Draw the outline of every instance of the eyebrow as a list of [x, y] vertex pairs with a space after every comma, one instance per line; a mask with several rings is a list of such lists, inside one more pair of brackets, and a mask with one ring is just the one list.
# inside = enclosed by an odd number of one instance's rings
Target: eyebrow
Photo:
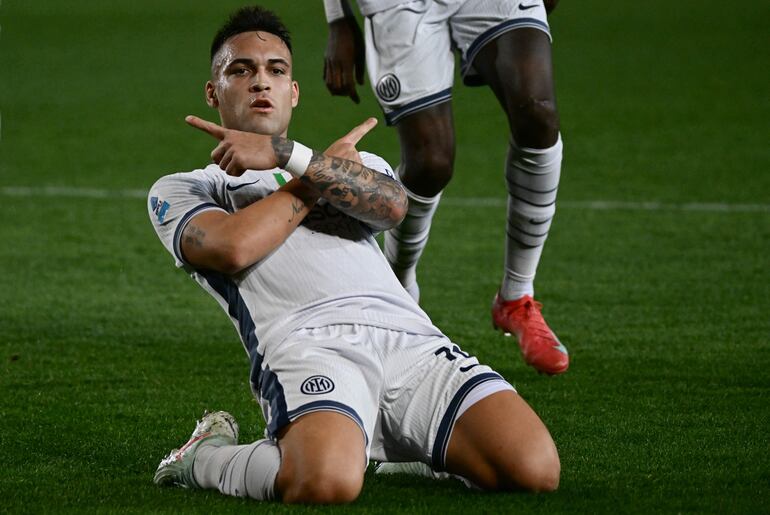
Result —
[[[238, 58], [228, 63], [226, 67], [228, 67], [239, 64], [244, 64], [249, 66], [254, 67], [256, 63], [253, 59], [247, 58]], [[277, 64], [281, 64], [285, 66], [290, 67], [289, 63], [286, 59], [280, 58], [272, 58], [267, 60], [269, 64], [273, 65]]]

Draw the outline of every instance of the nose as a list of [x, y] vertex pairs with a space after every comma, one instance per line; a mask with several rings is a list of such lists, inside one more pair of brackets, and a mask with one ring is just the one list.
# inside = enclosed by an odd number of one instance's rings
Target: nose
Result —
[[270, 88], [269, 84], [267, 82], [257, 79], [250, 86], [249, 90], [252, 92], [260, 92], [265, 90], [269, 90]]
[[256, 73], [254, 77], [253, 81], [249, 89], [252, 92], [259, 92], [271, 89], [268, 81], [266, 78], [264, 73]]

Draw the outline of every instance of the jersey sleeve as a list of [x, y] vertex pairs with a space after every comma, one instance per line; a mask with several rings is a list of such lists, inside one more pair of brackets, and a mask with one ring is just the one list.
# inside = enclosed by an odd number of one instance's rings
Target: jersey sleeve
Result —
[[216, 185], [211, 180], [191, 172], [169, 175], [161, 178], [152, 186], [148, 195], [148, 211], [152, 225], [162, 243], [175, 259], [176, 266], [187, 268], [193, 266], [185, 261], [181, 249], [181, 235], [187, 223], [196, 215], [209, 210], [218, 210], [226, 212], [217, 202], [216, 193]]
[[371, 169], [387, 175], [397, 181], [401, 182], [391, 167], [385, 160], [378, 155], [366, 152], [359, 152], [363, 165]]

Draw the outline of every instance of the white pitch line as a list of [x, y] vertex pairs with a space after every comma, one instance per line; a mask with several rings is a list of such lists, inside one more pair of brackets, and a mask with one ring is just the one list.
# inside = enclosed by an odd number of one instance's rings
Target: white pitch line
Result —
[[[557, 201], [557, 208], [562, 209], [605, 210], [679, 211], [722, 212], [770, 212], [770, 204], [707, 203], [692, 202], [680, 203], [670, 203], [650, 201], [566, 201]], [[71, 198], [110, 199], [146, 199], [148, 191], [139, 189], [111, 189], [46, 186], [35, 187], [21, 186], [6, 186], [0, 188], [0, 196], [13, 197], [48, 197]], [[506, 199], [498, 197], [443, 197], [440, 203], [445, 206], [482, 208], [486, 207], [503, 208], [506, 204]]]

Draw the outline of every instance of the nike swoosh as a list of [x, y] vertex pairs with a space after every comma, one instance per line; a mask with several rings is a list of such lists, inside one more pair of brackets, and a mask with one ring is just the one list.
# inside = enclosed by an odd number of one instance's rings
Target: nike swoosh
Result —
[[531, 9], [538, 6], [538, 4], [532, 4], [534, 5], [523, 6], [525, 5], [520, 5], [519, 8], [521, 10], [526, 10]]
[[235, 185], [227, 184], [225, 188], [229, 191], [235, 191], [243, 187], [250, 185], [252, 185], [260, 181], [260, 179], [256, 179], [258, 180], [248, 183], [243, 183]]

